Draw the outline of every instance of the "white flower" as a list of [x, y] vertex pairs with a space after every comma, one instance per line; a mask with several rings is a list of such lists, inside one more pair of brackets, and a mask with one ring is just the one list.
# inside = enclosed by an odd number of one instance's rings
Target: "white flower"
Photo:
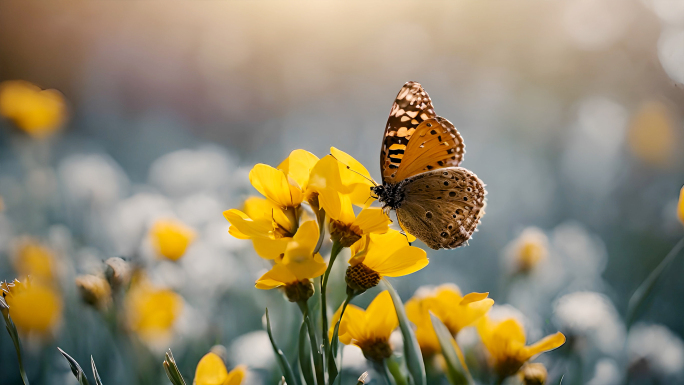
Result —
[[88, 155], [72, 155], [59, 162], [58, 173], [63, 191], [68, 202], [76, 207], [80, 205], [85, 205], [84, 209], [91, 207], [100, 208], [109, 206], [115, 203], [125, 194], [129, 187], [129, 181], [125, 173], [115, 161], [105, 154], [92, 154]]
[[640, 361], [645, 361], [647, 368], [654, 373], [662, 377], [681, 376], [684, 372], [684, 344], [680, 338], [663, 325], [639, 323], [633, 326], [628, 334], [627, 344], [630, 366], [639, 365]]

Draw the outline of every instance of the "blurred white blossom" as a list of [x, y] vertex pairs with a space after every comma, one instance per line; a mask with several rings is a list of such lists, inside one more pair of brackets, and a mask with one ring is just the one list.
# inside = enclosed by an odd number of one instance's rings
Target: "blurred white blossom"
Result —
[[69, 156], [61, 161], [58, 167], [58, 172], [62, 189], [69, 204], [84, 209], [91, 207], [96, 208], [107, 207], [115, 203], [124, 196], [129, 187], [128, 177], [115, 161], [105, 154], [92, 154], [86, 155], [78, 154]]
[[122, 255], [126, 256], [130, 255], [140, 246], [141, 242], [145, 240], [148, 228], [154, 219], [161, 217], [174, 217], [169, 199], [161, 195], [147, 192], [141, 192], [121, 201], [111, 209], [111, 213], [107, 217], [107, 227], [111, 242], [117, 255]]
[[630, 367], [635, 369], [640, 366], [645, 365], [646, 370], [660, 378], [675, 377], [682, 377], [684, 374], [684, 344], [681, 339], [666, 327], [662, 325], [638, 323], [631, 328], [627, 340], [627, 348], [629, 357]]
[[239, 362], [253, 369], [268, 369], [275, 364], [273, 350], [267, 332], [262, 330], [251, 332], [242, 335], [233, 341], [229, 348], [229, 354], [233, 362]]
[[670, 78], [675, 82], [680, 83], [684, 83], [684, 29], [678, 28], [665, 28], [661, 33], [661, 35], [658, 41], [658, 54], [662, 67]]
[[622, 374], [615, 361], [609, 358], [605, 358], [598, 360], [594, 368], [594, 375], [587, 383], [587, 385], [617, 385], [621, 383], [622, 378]]
[[594, 348], [606, 354], [617, 355], [622, 351], [625, 341], [625, 327], [617, 311], [612, 303], [605, 295], [594, 292], [575, 292], [561, 297], [553, 303], [555, 322], [562, 332], [572, 341], [574, 348], [581, 352]]

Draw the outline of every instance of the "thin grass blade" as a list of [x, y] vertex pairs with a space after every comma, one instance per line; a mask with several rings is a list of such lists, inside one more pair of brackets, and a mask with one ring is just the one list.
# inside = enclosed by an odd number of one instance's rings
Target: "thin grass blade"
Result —
[[448, 372], [447, 378], [452, 385], [470, 384], [468, 379], [467, 372], [456, 349], [456, 344], [451, 334], [447, 328], [438, 317], [431, 313], [430, 314], [432, 324], [438, 338], [441, 347], [441, 351], [447, 365]]
[[98, 372], [92, 355], [91, 356], [91, 365], [93, 373], [95, 379], [96, 385], [103, 385], [100, 377]]
[[89, 383], [84, 372], [80, 366], [75, 359], [70, 356], [60, 348], [58, 347], [59, 352], [61, 353], [68, 362], [70, 366], [72, 372], [77, 379], [81, 385], [89, 385]]
[[283, 375], [284, 380], [287, 384], [294, 385], [300, 385], [296, 378], [292, 369], [283, 352], [278, 347], [273, 337], [271, 327], [268, 310], [267, 308], [265, 313], [266, 321], [266, 326], [267, 332], [279, 366]]
[[390, 294], [394, 304], [404, 342], [404, 348], [408, 370], [413, 380], [413, 385], [427, 385], [425, 367], [420, 349], [414, 333], [405, 311], [403, 303], [395, 290], [387, 280], [383, 279], [384, 284]]
[[299, 338], [298, 343], [299, 357], [299, 361], [300, 369], [307, 385], [315, 385], [314, 375], [313, 368], [311, 352], [309, 345], [308, 333], [307, 329], [306, 322], [303, 322], [300, 328]]

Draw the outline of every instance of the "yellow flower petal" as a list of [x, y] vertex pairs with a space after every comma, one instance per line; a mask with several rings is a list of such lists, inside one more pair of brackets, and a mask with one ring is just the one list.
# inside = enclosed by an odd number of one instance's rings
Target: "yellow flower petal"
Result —
[[309, 184], [318, 191], [322, 188], [330, 188], [344, 195], [348, 195], [354, 205], [363, 206], [368, 204], [374, 200], [371, 198], [370, 189], [374, 184], [367, 170], [357, 161], [347, 154], [332, 147], [331, 151], [332, 155], [328, 155], [320, 160], [313, 169], [310, 177]]
[[297, 278], [290, 270], [281, 263], [277, 263], [266, 273], [260, 277], [257, 281], [255, 286], [259, 289], [266, 290], [276, 288], [287, 284], [296, 282]]
[[287, 247], [292, 238], [282, 238], [278, 239], [262, 238], [253, 238], [252, 241], [253, 246], [257, 254], [261, 257], [265, 259], [280, 261], [283, 259]]
[[243, 365], [239, 365], [232, 370], [228, 373], [228, 377], [224, 385], [240, 385], [245, 377], [247, 372], [247, 367]]
[[[231, 223], [231, 228], [228, 230], [237, 237], [243, 239], [247, 239], [257, 237], [269, 237], [269, 233], [273, 230], [272, 222], [269, 220], [254, 220], [244, 213], [236, 209], [231, 209], [223, 212], [224, 217]], [[237, 228], [231, 232], [232, 227]], [[241, 238], [241, 236], [248, 237], [246, 238]]]
[[15, 286], [10, 289], [10, 295], [7, 295], [6, 301], [10, 308], [10, 314], [17, 328], [23, 332], [36, 332], [42, 334], [48, 333], [58, 324], [62, 314], [63, 302], [60, 294], [51, 287], [35, 282], [26, 282], [22, 283], [15, 281]]
[[301, 204], [303, 197], [301, 189], [293, 179], [288, 177], [284, 172], [264, 164], [256, 164], [249, 174], [250, 181], [255, 189], [280, 207], [296, 207]]
[[355, 221], [355, 216], [351, 200], [349, 196], [341, 194], [330, 188], [321, 188], [319, 191], [319, 201], [321, 206], [329, 217], [333, 219], [345, 223], [350, 224]]
[[370, 267], [381, 275], [389, 277], [398, 277], [408, 275], [420, 270], [427, 266], [429, 262], [425, 251], [416, 247], [408, 246], [392, 254], [381, 263]]
[[555, 349], [559, 347], [565, 343], [566, 338], [561, 332], [557, 332], [544, 338], [536, 343], [526, 348], [526, 355], [528, 359], [538, 354]]
[[180, 221], [167, 219], [169, 220], [159, 220], [154, 223], [150, 231], [150, 236], [155, 247], [159, 255], [173, 261], [175, 261], [182, 257], [189, 246], [194, 240], [196, 236], [195, 231]]
[[677, 214], [679, 219], [682, 224], [684, 224], [684, 186], [680, 191], [680, 195], [678, 205]]
[[472, 303], [475, 302], [481, 301], [487, 298], [489, 293], [477, 293], [473, 292], [475, 293], [470, 293], [463, 297], [460, 303], [460, 305], [467, 305]]
[[304, 190], [307, 187], [311, 171], [319, 160], [319, 158], [307, 151], [300, 149], [291, 152], [289, 156], [277, 167], [295, 180], [300, 187]]
[[364, 234], [375, 233], [386, 233], [391, 222], [388, 216], [379, 208], [364, 208], [359, 214], [357, 218], [353, 221], [353, 225], [357, 226], [362, 230]]
[[381, 339], [388, 340], [393, 330], [397, 328], [399, 324], [394, 305], [390, 295], [388, 291], [383, 291], [373, 300], [366, 310], [366, 324], [367, 333]]
[[228, 372], [222, 359], [217, 354], [210, 352], [205, 355], [200, 361], [197, 366], [194, 381], [195, 385], [224, 385], [228, 378]]

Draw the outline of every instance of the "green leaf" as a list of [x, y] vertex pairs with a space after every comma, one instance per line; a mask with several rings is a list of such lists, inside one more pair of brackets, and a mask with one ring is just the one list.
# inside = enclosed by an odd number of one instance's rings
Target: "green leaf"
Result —
[[393, 301], [399, 322], [400, 328], [404, 342], [404, 348], [408, 370], [413, 380], [413, 385], [427, 385], [425, 368], [421, 352], [416, 338], [406, 314], [403, 304], [398, 294], [389, 282], [383, 278], [383, 282], [385, 286], [390, 294]]
[[95, 380], [96, 384], [97, 385], [103, 385], [100, 377], [98, 372], [93, 358], [91, 354], [91, 365]]
[[77, 379], [81, 385], [89, 385], [88, 381], [85, 374], [78, 363], [74, 359], [61, 349], [58, 346], [58, 349], [68, 362], [70, 366], [72, 372]]
[[175, 359], [172, 354], [170, 348], [165, 355], [165, 359], [163, 363], [163, 366], [167, 375], [167, 376], [173, 385], [186, 385], [186, 384], [176, 364]]
[[299, 355], [299, 361], [300, 369], [305, 380], [308, 385], [315, 385], [316, 383], [314, 379], [311, 351], [309, 347], [308, 334], [306, 322], [304, 321], [300, 328], [298, 345]]
[[285, 382], [290, 385], [300, 385], [296, 378], [289, 363], [286, 358], [283, 352], [278, 347], [273, 337], [271, 327], [268, 310], [267, 308], [265, 313], [266, 321], [266, 326], [267, 332], [279, 366], [283, 375]]
[[430, 312], [431, 321], [439, 341], [442, 354], [446, 361], [448, 372], [447, 378], [452, 385], [469, 384], [470, 382], [466, 376], [468, 372], [466, 371], [456, 350], [456, 344], [450, 332], [440, 319]]
[[654, 288], [657, 283], [662, 277], [664, 272], [668, 271], [670, 266], [684, 247], [684, 237], [673, 248], [655, 269], [650, 273], [646, 279], [637, 289], [629, 300], [627, 315], [627, 326], [630, 327], [636, 319], [647, 298]]

